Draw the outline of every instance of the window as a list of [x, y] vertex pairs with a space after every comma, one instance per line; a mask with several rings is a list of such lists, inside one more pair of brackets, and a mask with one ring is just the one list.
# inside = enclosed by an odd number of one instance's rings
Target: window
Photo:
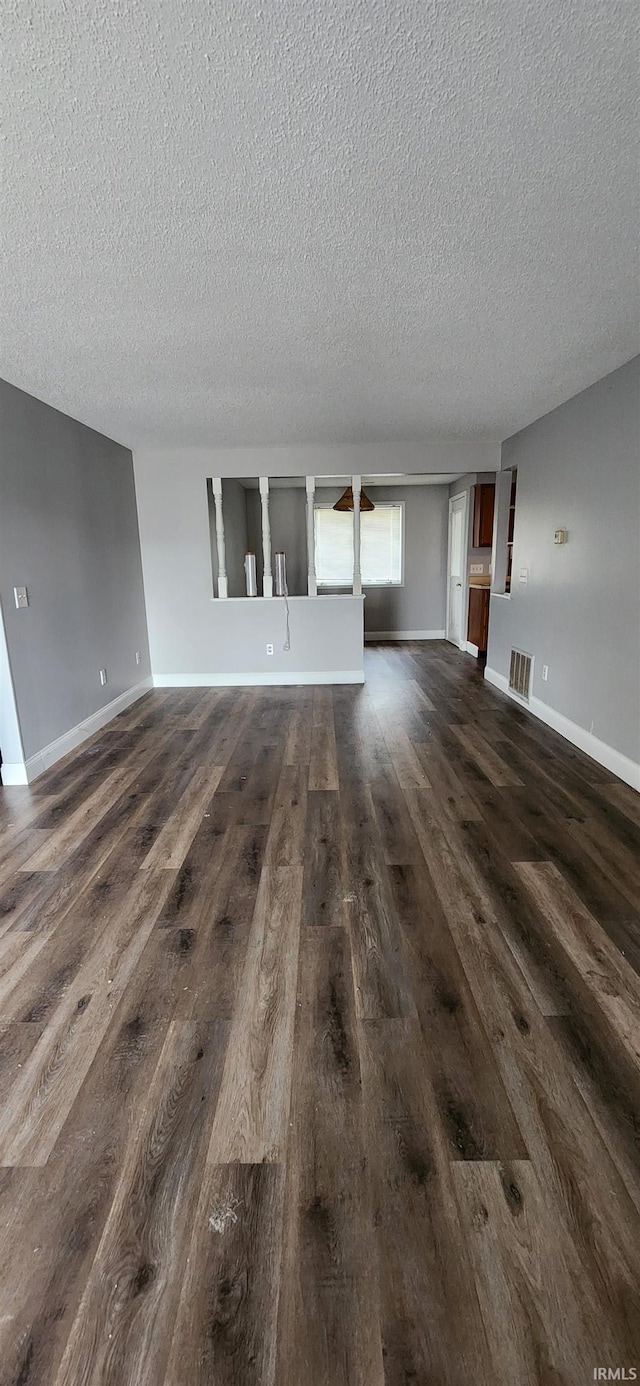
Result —
[[[404, 502], [389, 503], [376, 501], [375, 510], [361, 513], [361, 566], [363, 586], [386, 585], [401, 585], [403, 580], [403, 556]], [[316, 505], [315, 510], [315, 562], [317, 582], [321, 586], [350, 586], [353, 578], [353, 515], [348, 512], [339, 512], [327, 505]]]

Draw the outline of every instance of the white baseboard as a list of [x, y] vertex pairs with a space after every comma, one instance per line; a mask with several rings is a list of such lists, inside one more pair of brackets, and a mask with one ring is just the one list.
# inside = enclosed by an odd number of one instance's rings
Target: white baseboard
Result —
[[286, 672], [263, 673], [193, 674], [157, 674], [153, 676], [153, 687], [158, 688], [185, 687], [234, 687], [257, 686], [286, 686], [332, 684], [364, 684], [364, 673], [360, 670], [339, 670], [290, 673]]
[[1, 767], [2, 781], [3, 786], [27, 785], [29, 782], [27, 776], [27, 768], [25, 762], [11, 763], [3, 762]]
[[53, 765], [99, 730], [154, 686], [150, 677], [127, 690], [21, 764], [1, 764], [3, 785], [29, 784]]
[[366, 631], [364, 636], [365, 642], [382, 640], [389, 641], [420, 640], [441, 640], [445, 638], [445, 632], [442, 628], [437, 630]]
[[[503, 675], [494, 670], [487, 665], [484, 672], [484, 678], [491, 684], [509, 696], [510, 692], [508, 685], [508, 679]], [[521, 702], [521, 699], [515, 698], [516, 701]]]
[[640, 764], [621, 753], [551, 707], [540, 699], [532, 696], [528, 703], [509, 690], [507, 677], [486, 666], [484, 674], [485, 679], [520, 705], [528, 709], [535, 716], [576, 746], [595, 761], [603, 766], [634, 789], [640, 791]]
[[479, 647], [473, 643], [467, 640], [465, 644], [466, 653], [467, 652], [471, 654], [477, 658], [479, 655]]

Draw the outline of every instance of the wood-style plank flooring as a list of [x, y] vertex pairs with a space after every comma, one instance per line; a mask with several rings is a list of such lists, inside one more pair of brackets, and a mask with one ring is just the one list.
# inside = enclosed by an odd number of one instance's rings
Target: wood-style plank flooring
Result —
[[12, 1386], [584, 1386], [599, 1366], [640, 1370], [640, 828], [638, 795], [484, 683], [476, 661], [438, 642], [369, 648], [365, 687], [153, 691], [29, 789], [0, 790], [0, 1382]]

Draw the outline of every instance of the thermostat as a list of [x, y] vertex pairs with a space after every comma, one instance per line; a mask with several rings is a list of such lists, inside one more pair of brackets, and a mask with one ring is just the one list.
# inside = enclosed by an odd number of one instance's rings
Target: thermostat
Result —
[[554, 542], [557, 546], [566, 543], [567, 537], [567, 532], [564, 528], [560, 528], [555, 531], [554, 538]]

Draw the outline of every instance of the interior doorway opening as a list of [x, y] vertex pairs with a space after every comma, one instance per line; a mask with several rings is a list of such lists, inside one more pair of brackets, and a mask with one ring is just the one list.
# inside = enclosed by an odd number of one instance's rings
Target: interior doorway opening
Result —
[[449, 499], [446, 627], [446, 639], [462, 650], [466, 645], [465, 615], [466, 603], [467, 506], [467, 493], [461, 493]]

